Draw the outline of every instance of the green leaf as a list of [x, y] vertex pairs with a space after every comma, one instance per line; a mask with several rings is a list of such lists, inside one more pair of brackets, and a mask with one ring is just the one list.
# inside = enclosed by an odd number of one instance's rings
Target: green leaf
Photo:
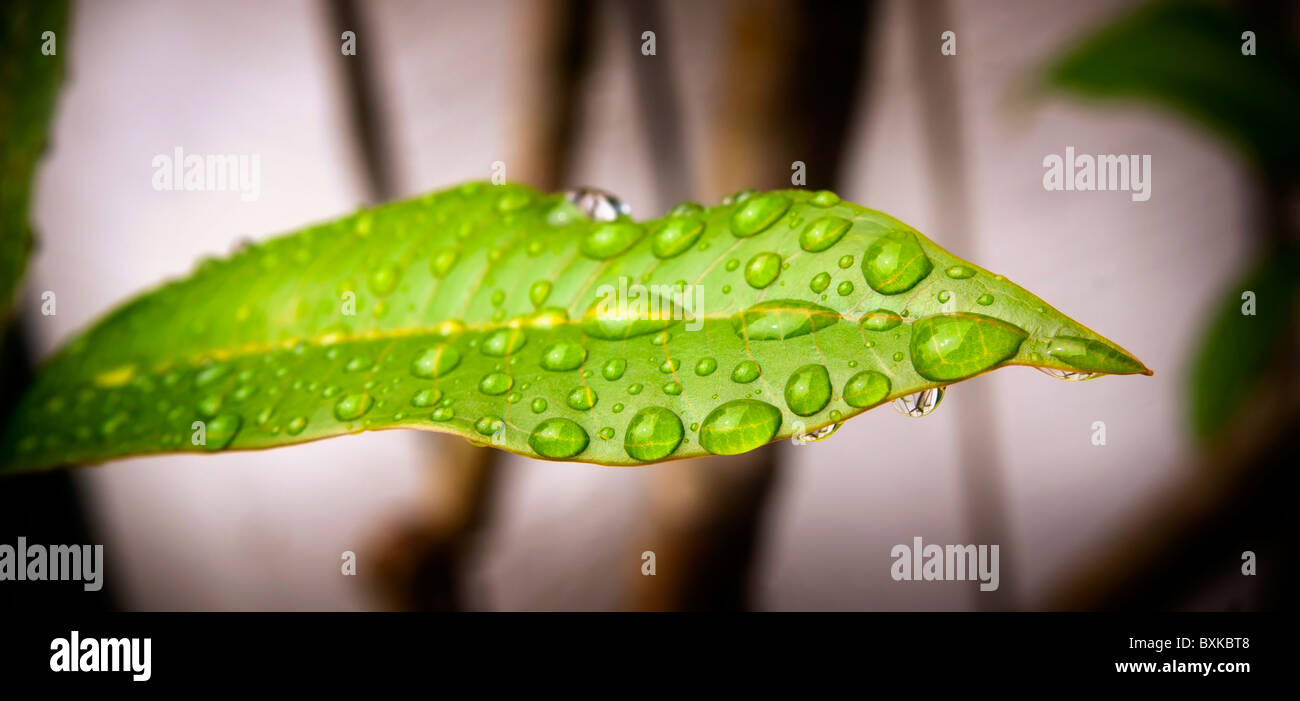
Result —
[[1132, 356], [1007, 280], [956, 258], [902, 222], [823, 192], [791, 191], [751, 194], [709, 209], [687, 203], [658, 221], [591, 222], [560, 195], [543, 195], [523, 186], [473, 184], [378, 208], [245, 249], [227, 260], [203, 262], [192, 276], [136, 298], [74, 340], [47, 363], [0, 446], [8, 470], [32, 469], [146, 453], [264, 448], [372, 429], [403, 427], [454, 433], [528, 456], [619, 465], [746, 451], [773, 440], [835, 424], [889, 400], [971, 377], [1006, 364], [1035, 365], [1063, 372], [1150, 373]]
[[[67, 3], [61, 0], [21, 0], [8, 4], [0, 16], [0, 114], [0, 201], [0, 319], [7, 317], [16, 288], [22, 276], [33, 239], [28, 220], [31, 185], [36, 164], [45, 147], [47, 134], [63, 69], [63, 52], [66, 48]], [[55, 32], [56, 53], [46, 56], [42, 51], [45, 31]]]
[[1220, 435], [1273, 368], [1272, 359], [1287, 349], [1286, 334], [1295, 313], [1300, 286], [1295, 272], [1300, 264], [1300, 252], [1290, 249], [1266, 258], [1232, 285], [1204, 330], [1190, 372], [1191, 422], [1195, 435], [1204, 440], [1211, 440]]
[[[1090, 35], [1052, 60], [1042, 73], [1041, 85], [1099, 99], [1141, 99], [1172, 109], [1204, 125], [1238, 147], [1265, 170], [1293, 179], [1300, 175], [1300, 80], [1300, 64], [1284, 27], [1268, 26], [1239, 15], [1226, 3], [1184, 2], [1158, 2], [1141, 8]], [[1255, 32], [1257, 55], [1242, 55], [1242, 31]]]

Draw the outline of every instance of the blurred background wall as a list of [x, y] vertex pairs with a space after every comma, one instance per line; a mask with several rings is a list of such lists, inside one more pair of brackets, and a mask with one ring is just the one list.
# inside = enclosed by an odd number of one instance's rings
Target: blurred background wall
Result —
[[[989, 419], [980, 443], [995, 456], [1004, 607], [1036, 608], [1131, 517], [1184, 480], [1197, 451], [1185, 429], [1184, 375], [1206, 312], [1251, 251], [1249, 174], [1227, 149], [1167, 114], [1143, 107], [1100, 107], [1056, 99], [1033, 105], [1016, 99], [1018, 81], [1071, 38], [1131, 8], [1130, 2], [950, 2], [943, 28], [958, 35], [946, 98], [958, 121], [964, 216], [953, 224], [931, 150], [929, 72], [915, 44], [938, 56], [940, 31], [917, 32], [908, 2], [873, 3], [863, 29], [858, 86], [831, 85], [808, 73], [784, 97], [797, 108], [835, 91], [853, 91], [838, 178], [840, 196], [901, 218], [960, 255], [1007, 276], [1131, 350], [1157, 373], [1070, 385], [1025, 368], [1009, 368], [952, 388], [936, 414], [917, 421], [883, 408], [850, 422], [829, 440], [806, 448], [776, 447], [782, 465], [762, 514], [752, 577], [753, 606], [762, 609], [985, 609], [970, 582], [894, 582], [889, 549], [916, 536], [937, 544], [979, 542], [966, 498], [969, 442], [959, 440], [959, 419], [976, 415]], [[168, 278], [185, 275], [200, 258], [354, 210], [368, 201], [365, 169], [348, 116], [350, 97], [335, 18], [322, 2], [229, 0], [221, 3], [81, 2], [74, 4], [66, 80], [33, 211], [41, 242], [24, 285], [25, 328], [41, 357], [119, 302]], [[440, 499], [426, 474], [451, 458], [445, 442], [415, 432], [377, 432], [266, 452], [133, 459], [73, 473], [85, 496], [94, 542], [103, 542], [116, 604], [127, 609], [369, 609], [383, 606], [370, 576], [393, 528]], [[369, 61], [395, 197], [489, 177], [493, 161], [504, 161], [514, 180], [537, 159], [520, 151], [538, 102], [534, 50], [548, 2], [386, 0], [359, 4], [358, 52]], [[615, 3], [589, 3], [588, 70], [580, 95], [569, 185], [593, 184], [620, 195], [638, 217], [656, 217], [672, 205], [656, 189], [649, 129], [660, 116], [639, 99], [636, 61], [657, 61], [675, 80], [692, 198], [715, 204], [715, 126], [724, 116], [721, 95], [756, 77], [725, 60], [735, 18], [763, 6], [669, 0], [655, 26], [634, 26]], [[467, 606], [476, 609], [620, 609], [641, 566], [648, 493], [656, 468], [616, 469], [507, 457], [497, 478], [492, 516], [466, 565]], [[261, 154], [261, 197], [244, 203], [236, 193], [157, 192], [150, 185], [152, 157], [180, 145], [188, 152]], [[1045, 192], [1042, 159], [1071, 145], [1080, 153], [1151, 154], [1151, 200], [1134, 203], [1125, 192]], [[789, 159], [757, 164], [756, 184], [789, 178]], [[355, 551], [361, 577], [339, 576], [340, 552]], [[58, 292], [58, 315], [38, 314], [43, 290]], [[656, 31], [657, 55], [639, 54], [644, 30]], [[1096, 420], [1107, 423], [1107, 445], [1090, 443]]]

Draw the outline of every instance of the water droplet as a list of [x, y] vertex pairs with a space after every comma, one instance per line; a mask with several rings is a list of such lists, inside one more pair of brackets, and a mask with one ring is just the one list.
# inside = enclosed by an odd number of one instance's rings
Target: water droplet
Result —
[[1033, 366], [1038, 370], [1056, 379], [1072, 382], [1086, 381], [1100, 376], [1104, 373], [1070, 371], [1038, 366]]
[[521, 324], [514, 324], [510, 327], [498, 329], [489, 334], [483, 342], [480, 349], [483, 354], [494, 357], [503, 357], [515, 353], [527, 343], [527, 337]]
[[883, 309], [878, 309], [873, 311], [868, 312], [861, 317], [860, 322], [863, 329], [877, 332], [890, 330], [898, 326], [902, 323], [902, 318], [897, 314], [889, 310]]
[[826, 439], [838, 431], [843, 423], [834, 423], [804, 434], [794, 437], [796, 442], [804, 445], [818, 442]]
[[496, 209], [501, 213], [517, 210], [527, 205], [531, 201], [531, 196], [526, 192], [518, 190], [513, 190], [502, 195], [496, 202]]
[[643, 385], [640, 383], [634, 383], [628, 386], [627, 390], [630, 395], [636, 395], [640, 393], [643, 389]]
[[960, 264], [949, 267], [946, 271], [948, 277], [956, 279], [967, 279], [975, 276], [976, 272], [972, 267]]
[[881, 294], [890, 295], [902, 293], [912, 288], [932, 271], [933, 265], [922, 249], [915, 236], [910, 231], [896, 231], [880, 237], [867, 248], [861, 266], [865, 279], [872, 289]]
[[307, 418], [300, 416], [292, 418], [287, 426], [287, 432], [291, 435], [299, 435], [305, 428], [307, 424]]
[[545, 412], [548, 407], [548, 401], [544, 398], [538, 397], [531, 401], [530, 407], [534, 414], [539, 414]]
[[438, 251], [434, 256], [431, 262], [431, 270], [434, 276], [440, 279], [446, 276], [450, 271], [457, 261], [458, 253], [456, 249], [452, 248], [445, 248]]
[[676, 372], [680, 367], [680, 361], [676, 359], [667, 359], [659, 367], [660, 372], [667, 374]]
[[743, 202], [733, 213], [730, 221], [732, 233], [737, 237], [742, 238], [753, 236], [763, 231], [781, 218], [790, 206], [790, 201], [783, 196], [773, 193], [751, 196]]
[[846, 269], [852, 266], [855, 258], [851, 255], [844, 255], [837, 262], [838, 266], [842, 269]]
[[394, 290], [400, 280], [401, 271], [394, 263], [386, 263], [374, 269], [368, 277], [367, 282], [370, 291], [378, 296], [386, 296]]
[[710, 356], [700, 359], [695, 366], [695, 373], [699, 376], [707, 376], [713, 373], [717, 369], [718, 365], [716, 359]]
[[411, 399], [411, 405], [422, 408], [435, 405], [442, 398], [443, 394], [440, 390], [431, 388], [426, 388], [417, 392]]
[[845, 385], [843, 392], [843, 399], [845, 403], [856, 408], [864, 408], [876, 405], [887, 397], [891, 388], [891, 383], [888, 377], [881, 373], [875, 371], [867, 370], [858, 373], [851, 377]]
[[912, 324], [910, 351], [913, 367], [920, 376], [933, 381], [949, 381], [963, 379], [983, 372], [1015, 356], [1028, 334], [1018, 327], [992, 317], [968, 313], [956, 313], [930, 316], [918, 320]]
[[580, 367], [585, 360], [587, 353], [583, 346], [568, 341], [553, 344], [544, 349], [540, 363], [541, 367], [546, 370], [558, 372], [575, 370]]
[[684, 252], [694, 245], [704, 231], [704, 223], [696, 217], [671, 217], [653, 234], [651, 241], [651, 249], [654, 255], [662, 259], [674, 257]]
[[226, 413], [215, 417], [206, 423], [206, 443], [203, 448], [210, 451], [222, 450], [230, 446], [242, 426], [242, 419], [238, 414]]
[[854, 287], [853, 282], [845, 280], [840, 283], [837, 287], [837, 293], [841, 296], [847, 296], [853, 293]]
[[612, 439], [615, 435], [615, 430], [611, 427], [602, 427], [598, 433], [600, 437], [604, 440]]
[[[204, 387], [214, 383], [223, 378], [230, 372], [230, 366], [223, 364], [218, 363], [208, 365], [202, 368], [195, 374], [195, 387]], [[129, 376], [121, 382], [124, 383]]]
[[692, 215], [697, 215], [703, 213], [703, 207], [697, 203], [689, 201], [684, 201], [674, 206], [668, 213], [669, 217], [682, 217]]
[[844, 235], [851, 228], [851, 222], [841, 217], [833, 216], [824, 216], [811, 221], [800, 235], [799, 242], [802, 249], [809, 252], [819, 252], [830, 248], [840, 241]]
[[760, 289], [767, 287], [779, 276], [781, 269], [781, 257], [771, 252], [761, 252], [752, 257], [745, 267], [744, 276], [747, 283], [753, 288]]
[[581, 411], [585, 411], [591, 409], [597, 402], [597, 396], [594, 390], [589, 387], [579, 386], [570, 391], [566, 398], [566, 403], [570, 408]]
[[991, 305], [995, 300], [993, 295], [988, 293], [984, 293], [979, 296], [976, 301], [979, 305], [986, 306]]
[[593, 221], [610, 222], [614, 221], [620, 217], [629, 215], [631, 211], [629, 207], [617, 197], [607, 192], [590, 187], [563, 190], [563, 197], [587, 217]]
[[448, 407], [440, 407], [431, 413], [430, 419], [439, 422], [445, 422], [454, 418], [454, 411]]
[[902, 351], [897, 351], [892, 355], [892, 359], [896, 362], [900, 362], [904, 359], [905, 355]]
[[802, 416], [808, 416], [817, 413], [826, 407], [831, 397], [832, 389], [828, 371], [824, 366], [817, 364], [810, 364], [801, 367], [792, 374], [785, 385], [784, 395], [787, 405], [793, 413]]
[[767, 443], [775, 436], [781, 425], [781, 411], [770, 404], [755, 399], [739, 399], [722, 404], [709, 413], [699, 428], [699, 440], [701, 447], [712, 454], [727, 455], [742, 453]]
[[589, 443], [589, 437], [585, 430], [574, 421], [560, 417], [553, 417], [544, 420], [535, 427], [528, 440], [529, 444], [538, 455], [552, 459], [563, 459], [575, 456], [583, 452]]
[[621, 403], [615, 403], [612, 408], [612, 412], [616, 414], [622, 412], [625, 406]]
[[673, 396], [680, 395], [682, 391], [682, 386], [677, 382], [671, 381], [664, 384], [662, 389], [665, 394]]
[[534, 307], [541, 307], [547, 300], [553, 288], [552, 282], [548, 280], [539, 280], [531, 285], [529, 289], [529, 297]]
[[602, 375], [606, 380], [613, 381], [621, 379], [625, 372], [627, 365], [626, 360], [621, 358], [614, 358], [607, 361], [603, 366], [601, 371]]
[[502, 290], [499, 289], [494, 291], [490, 298], [490, 302], [492, 306], [497, 307], [501, 306], [504, 302], [507, 294]]
[[580, 245], [580, 249], [583, 255], [598, 260], [607, 260], [629, 249], [640, 240], [644, 233], [642, 227], [627, 221], [616, 221], [602, 224], [596, 227], [583, 238]]
[[941, 303], [947, 303], [951, 298], [951, 293], [947, 290], [941, 290], [936, 296], [937, 301]]
[[933, 413], [944, 397], [944, 388], [929, 388], [913, 394], [899, 398], [894, 401], [894, 407], [901, 414], [912, 417], [922, 417]]
[[761, 372], [759, 365], [754, 360], [745, 360], [736, 365], [732, 371], [731, 378], [734, 382], [745, 384], [752, 382], [760, 376]]
[[[684, 317], [670, 298], [652, 294], [643, 296], [634, 304], [622, 305], [615, 303], [616, 297], [612, 295], [597, 300], [583, 316], [582, 329], [586, 334], [602, 340], [623, 340], [662, 331]], [[624, 305], [626, 309], [618, 309]]]
[[480, 380], [479, 386], [479, 390], [484, 394], [495, 396], [503, 394], [513, 387], [513, 378], [509, 375], [499, 372], [494, 372], [486, 375]]
[[367, 393], [350, 393], [342, 396], [337, 400], [333, 408], [333, 414], [338, 421], [349, 421], [357, 419], [365, 415], [372, 407], [374, 403], [373, 397]]
[[840, 198], [833, 192], [826, 190], [822, 190], [815, 193], [809, 201], [813, 205], [824, 208], [834, 206], [840, 202]]
[[455, 369], [460, 363], [460, 353], [450, 346], [446, 345], [436, 345], [420, 352], [411, 363], [411, 374], [426, 379], [430, 379], [443, 376]]
[[475, 429], [480, 435], [491, 436], [497, 433], [503, 427], [504, 423], [500, 417], [493, 415], [485, 415], [477, 420], [475, 424]]
[[629, 456], [636, 460], [647, 462], [660, 460], [672, 454], [679, 446], [684, 436], [683, 426], [679, 417], [667, 408], [650, 406], [639, 410], [629, 422], [625, 434], [625, 450]]
[[1144, 366], [1131, 356], [1101, 341], [1066, 335], [1057, 335], [1051, 341], [1048, 348], [1048, 354], [1055, 359], [1083, 371], [1117, 374], [1150, 373]]
[[810, 303], [796, 300], [773, 300], [760, 303], [732, 317], [733, 330], [740, 336], [753, 340], [781, 340], [809, 334], [835, 324], [842, 318], [834, 310]]
[[825, 291], [829, 285], [832, 277], [826, 272], [821, 272], [814, 276], [810, 282], [810, 289], [815, 293], [819, 294]]
[[353, 358], [346, 363], [345, 368], [345, 372], [356, 372], [368, 370], [373, 367], [373, 363], [369, 357], [359, 356]]

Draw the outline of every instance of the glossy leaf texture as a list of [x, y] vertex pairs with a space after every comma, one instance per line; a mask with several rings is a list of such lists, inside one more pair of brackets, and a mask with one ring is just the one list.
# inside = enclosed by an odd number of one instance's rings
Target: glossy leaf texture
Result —
[[[29, 201], [36, 164], [46, 145], [47, 134], [63, 69], [63, 50], [67, 50], [67, 3], [62, 0], [16, 0], [0, 12], [0, 136], [0, 226], [0, 319], [7, 318], [15, 290], [23, 274], [33, 239], [29, 224]], [[41, 50], [48, 44], [47, 32], [53, 32], [55, 53], [48, 55]]]
[[204, 262], [191, 277], [136, 298], [75, 339], [45, 365], [0, 446], [8, 470], [34, 469], [146, 453], [264, 448], [373, 429], [404, 427], [453, 433], [531, 457], [621, 465], [748, 451], [772, 440], [815, 432], [898, 397], [957, 382], [1007, 364], [1034, 365], [1071, 373], [1150, 373], [1133, 356], [1009, 281], [955, 257], [905, 224], [822, 191], [745, 192], [707, 209], [687, 202], [657, 221], [590, 221], [564, 198], [513, 185], [472, 184], [392, 204], [243, 249], [227, 260]]

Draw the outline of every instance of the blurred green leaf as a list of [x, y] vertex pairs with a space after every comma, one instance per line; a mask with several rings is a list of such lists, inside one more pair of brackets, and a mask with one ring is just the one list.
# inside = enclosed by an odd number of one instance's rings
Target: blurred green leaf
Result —
[[[1161, 2], [1141, 8], [1090, 35], [1049, 62], [1043, 73], [1044, 87], [1072, 92], [1090, 98], [1145, 100], [1162, 105], [1203, 124], [1243, 150], [1250, 159], [1269, 173], [1292, 180], [1300, 176], [1300, 60], [1280, 27], [1264, 26], [1224, 5], [1195, 2]], [[1243, 31], [1255, 32], [1257, 55], [1242, 55]]]
[[[15, 290], [24, 271], [26, 260], [32, 246], [32, 236], [28, 220], [31, 185], [36, 163], [45, 147], [48, 130], [63, 69], [63, 53], [66, 49], [68, 6], [63, 0], [15, 0], [0, 11], [0, 170], [0, 321], [7, 317]], [[48, 56], [42, 52], [43, 32], [54, 32], [57, 52]]]
[[[1221, 305], [1204, 331], [1191, 371], [1192, 423], [1197, 437], [1210, 441], [1222, 432], [1265, 380], [1272, 365], [1272, 359], [1286, 347], [1288, 329], [1297, 307], [1297, 267], [1300, 263], [1300, 252], [1290, 250], [1282, 254], [1271, 256], [1229, 287]], [[1248, 291], [1254, 294], [1255, 315], [1243, 314], [1244, 294]]]

